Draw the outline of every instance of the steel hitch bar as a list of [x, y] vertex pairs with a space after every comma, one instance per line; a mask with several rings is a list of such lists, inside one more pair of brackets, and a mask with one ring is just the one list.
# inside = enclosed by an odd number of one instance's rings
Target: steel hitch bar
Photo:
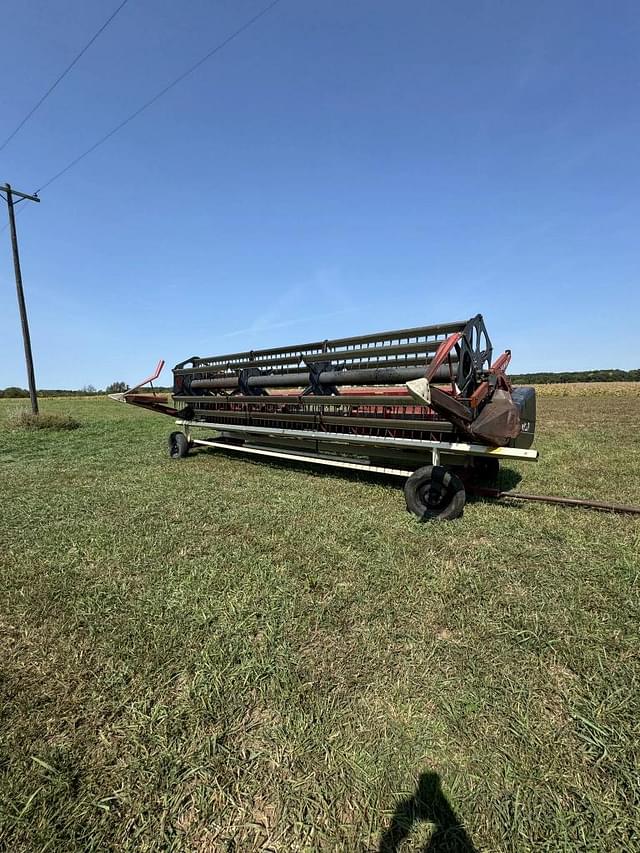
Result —
[[471, 487], [468, 492], [473, 496], [500, 500], [531, 501], [575, 507], [580, 507], [615, 513], [640, 515], [640, 505], [628, 505], [591, 500], [565, 497], [528, 494], [509, 490], [505, 491], [495, 488]]

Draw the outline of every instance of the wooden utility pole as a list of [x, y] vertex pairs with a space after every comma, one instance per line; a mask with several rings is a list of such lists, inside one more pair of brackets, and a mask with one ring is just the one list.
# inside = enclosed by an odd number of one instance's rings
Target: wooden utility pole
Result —
[[33, 415], [38, 415], [38, 404], [30, 336], [22, 279], [18, 247], [14, 209], [15, 203], [13, 197], [18, 196], [20, 201], [27, 199], [39, 203], [40, 199], [35, 195], [29, 195], [12, 189], [7, 182], [0, 190], [6, 193], [3, 197], [7, 203], [8, 209], [17, 295], [22, 329], [29, 390]]

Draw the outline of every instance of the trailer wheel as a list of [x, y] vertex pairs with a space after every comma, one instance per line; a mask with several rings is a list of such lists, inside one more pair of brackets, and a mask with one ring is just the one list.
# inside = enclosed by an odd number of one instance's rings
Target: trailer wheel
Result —
[[407, 480], [404, 488], [407, 510], [422, 520], [451, 520], [462, 516], [466, 498], [464, 485], [460, 478], [442, 466], [426, 466], [414, 472]]
[[178, 431], [171, 433], [168, 440], [169, 454], [171, 458], [175, 459], [184, 457], [188, 454], [189, 448], [189, 444], [184, 433]]

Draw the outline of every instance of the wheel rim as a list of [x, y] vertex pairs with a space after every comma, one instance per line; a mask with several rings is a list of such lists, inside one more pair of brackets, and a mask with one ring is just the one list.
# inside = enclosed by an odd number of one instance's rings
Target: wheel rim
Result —
[[418, 490], [418, 496], [429, 512], [436, 513], [442, 512], [449, 504], [453, 496], [453, 491], [451, 487], [451, 478], [446, 473], [443, 478], [437, 477], [433, 477]]
[[440, 511], [446, 507], [450, 499], [449, 490], [442, 482], [431, 480], [419, 490], [419, 498], [428, 510], [434, 512]]

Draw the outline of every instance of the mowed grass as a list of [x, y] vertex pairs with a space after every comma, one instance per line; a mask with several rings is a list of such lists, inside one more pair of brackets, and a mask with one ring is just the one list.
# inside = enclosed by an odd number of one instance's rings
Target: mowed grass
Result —
[[[423, 526], [407, 513], [397, 484], [244, 460], [207, 451], [173, 462], [164, 450], [171, 420], [102, 399], [44, 399], [43, 411], [73, 416], [83, 425], [72, 433], [0, 430], [0, 850], [69, 851], [630, 851], [639, 850], [639, 518], [548, 506], [469, 502], [462, 521]], [[631, 392], [539, 398], [538, 465], [509, 466], [521, 490], [640, 503], [640, 396]], [[443, 795], [429, 800], [426, 781], [438, 778]], [[23, 402], [1, 401], [2, 420]]]

